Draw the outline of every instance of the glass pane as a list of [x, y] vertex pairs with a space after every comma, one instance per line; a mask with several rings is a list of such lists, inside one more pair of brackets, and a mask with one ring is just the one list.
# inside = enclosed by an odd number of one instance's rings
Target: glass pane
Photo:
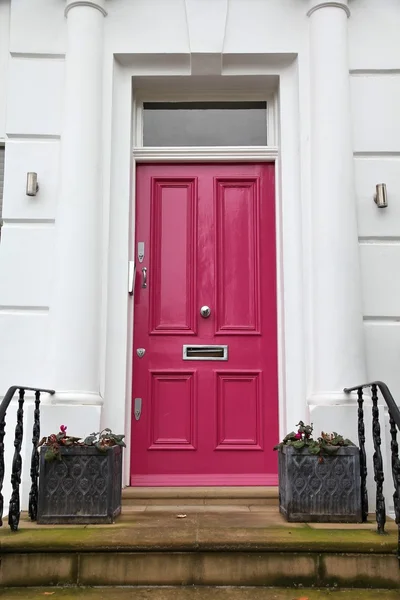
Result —
[[267, 107], [266, 102], [169, 102], [165, 103], [144, 103], [143, 144], [147, 146], [259, 146], [267, 145]]

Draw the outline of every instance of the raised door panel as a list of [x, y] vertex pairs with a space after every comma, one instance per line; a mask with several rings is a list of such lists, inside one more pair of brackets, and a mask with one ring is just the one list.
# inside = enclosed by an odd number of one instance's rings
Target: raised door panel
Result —
[[260, 280], [259, 257], [259, 178], [243, 179], [217, 179], [215, 182], [216, 242], [216, 284], [218, 308], [216, 326], [216, 334], [225, 335], [260, 335]]
[[261, 375], [260, 371], [242, 372], [226, 371], [216, 373], [217, 433], [217, 450], [262, 450], [262, 432]]
[[161, 179], [154, 178], [152, 182], [151, 195], [151, 222], [150, 313], [150, 332], [154, 335], [167, 335], [195, 334], [195, 318], [196, 246], [196, 210], [197, 182], [195, 178]]
[[150, 439], [149, 450], [196, 450], [195, 439], [196, 435], [196, 397], [195, 372], [191, 371], [180, 372], [164, 372], [154, 371], [149, 374], [151, 378], [150, 387]]

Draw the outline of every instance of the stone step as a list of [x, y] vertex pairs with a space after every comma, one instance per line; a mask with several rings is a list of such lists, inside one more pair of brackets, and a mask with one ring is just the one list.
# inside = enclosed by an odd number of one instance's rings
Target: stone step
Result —
[[54, 598], [54, 600], [208, 600], [330, 600], [391, 600], [399, 600], [399, 594], [398, 590], [388, 590], [348, 589], [338, 590], [303, 588], [294, 588], [288, 589], [264, 587], [191, 587], [142, 587], [132, 588], [105, 587], [87, 588], [83, 587], [67, 588], [9, 588], [2, 590], [1, 597], [5, 600], [37, 600], [47, 598]]
[[146, 512], [146, 515], [153, 514], [157, 514], [161, 513], [165, 515], [170, 515], [176, 518], [181, 518], [177, 515], [200, 515], [215, 514], [236, 513], [240, 514], [252, 512], [268, 512], [272, 509], [275, 513], [277, 508], [269, 505], [220, 505], [206, 504], [202, 505], [196, 504], [175, 504], [171, 503], [163, 505], [161, 504], [138, 505], [140, 504], [127, 505], [123, 504], [120, 519], [124, 521], [130, 520], [141, 513]]
[[223, 487], [127, 487], [123, 490], [122, 497], [123, 506], [136, 505], [193, 505], [197, 506], [206, 505], [278, 505], [278, 487], [245, 486], [237, 487], [232, 487], [227, 486]]
[[0, 587], [27, 586], [127, 586], [252, 586], [291, 587], [298, 591], [299, 586], [353, 588], [400, 589], [400, 569], [396, 555], [398, 530], [394, 523], [388, 523], [388, 535], [378, 536], [373, 522], [361, 525], [301, 524], [287, 524], [275, 507], [259, 507], [254, 513], [247, 507], [210, 507], [203, 511], [194, 510], [181, 517], [173, 508], [161, 510], [155, 506], [148, 506], [145, 510], [127, 514], [113, 525], [61, 526], [41, 526], [30, 522], [25, 514], [22, 518], [19, 531], [15, 534], [4, 527], [0, 530], [1, 561], [0, 566]]

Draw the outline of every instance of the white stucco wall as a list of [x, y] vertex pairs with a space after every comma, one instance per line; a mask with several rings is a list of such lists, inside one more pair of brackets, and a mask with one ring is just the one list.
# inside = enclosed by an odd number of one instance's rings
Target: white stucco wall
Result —
[[6, 100], [6, 94], [8, 78], [9, 37], [10, 33], [10, 0], [1, 0], [0, 3], [0, 141], [3, 141], [5, 137]]
[[[9, 285], [0, 287], [0, 336], [12, 330], [14, 334], [7, 345], [0, 348], [0, 364], [8, 366], [0, 371], [0, 389], [2, 394], [14, 381], [25, 381], [33, 385], [52, 386], [51, 358], [51, 301], [54, 278], [59, 266], [54, 263], [54, 240], [57, 233], [55, 218], [59, 187], [60, 140], [63, 115], [64, 57], [66, 47], [66, 22], [60, 0], [40, 0], [34, 4], [28, 0], [11, 3], [9, 49], [3, 48], [3, 60], [9, 62], [9, 84], [6, 89], [7, 114], [5, 127], [7, 164], [5, 181], [4, 224], [0, 256], [0, 274]], [[128, 0], [114, 0], [107, 3], [108, 16], [105, 20], [104, 109], [104, 167], [102, 175], [104, 183], [103, 256], [103, 295], [98, 299], [102, 307], [102, 347], [99, 388], [103, 396], [106, 389], [107, 360], [112, 364], [113, 358], [107, 355], [106, 329], [108, 284], [108, 247], [110, 203], [110, 166], [120, 150], [112, 138], [112, 90], [117, 78], [113, 55], [139, 56], [135, 73], [168, 74], [175, 71], [179, 76], [187, 64], [188, 75], [198, 56], [207, 53], [225, 53], [225, 72], [234, 74], [247, 73], [248, 66], [243, 58], [238, 63], [228, 57], [241, 53], [296, 53], [307, 36], [307, 19], [303, 7], [295, 0], [286, 1], [276, 0], [267, 4], [254, 0], [247, 2], [245, 11], [241, 0], [203, 1], [200, 6], [197, 0], [156, 0], [132, 2]], [[40, 188], [39, 194], [32, 198], [25, 195], [26, 171], [37, 171]], [[123, 412], [109, 408], [113, 427], [124, 427]], [[251, 47], [243, 46], [243, 37], [239, 30], [245, 20], [247, 29], [252, 28]], [[116, 352], [123, 356], [131, 339], [126, 330]], [[113, 390], [120, 400], [125, 394], [125, 382], [120, 381], [120, 389]], [[123, 178], [130, 187], [130, 171], [128, 167]], [[117, 365], [126, 374], [126, 358]], [[155, 67], [151, 56], [163, 56], [165, 60], [157, 58]], [[276, 22], [281, 23], [281, 32], [277, 33]], [[261, 72], [258, 64], [255, 74]]]
[[[370, 379], [380, 379], [386, 381], [400, 403], [400, 290], [398, 274], [400, 262], [400, 114], [398, 108], [400, 100], [400, 55], [398, 41], [400, 14], [398, 3], [393, 0], [377, 2], [370, 0], [354, 0], [351, 4], [352, 16], [349, 23], [350, 31], [350, 56], [353, 121], [354, 154], [360, 252], [363, 286], [365, 328], [368, 374]], [[378, 209], [373, 202], [374, 188], [377, 183], [387, 183], [389, 206], [384, 209]]]
[[[308, 197], [310, 193], [310, 133], [309, 24], [305, 0], [108, 0], [105, 22], [103, 129], [102, 290], [101, 297], [99, 392], [105, 399], [103, 420], [117, 430], [130, 420], [125, 408], [129, 405], [129, 348], [132, 340], [128, 328], [131, 302], [126, 294], [126, 263], [130, 255], [131, 229], [120, 230], [132, 193], [130, 158], [123, 149], [131, 144], [129, 84], [125, 74], [181, 77], [200, 72], [222, 56], [223, 76], [253, 75], [260, 78], [280, 71], [271, 67], [273, 56], [292, 56], [292, 64], [280, 81], [288, 80], [289, 123], [281, 123], [281, 146], [288, 149], [301, 172], [281, 181], [287, 197], [295, 199], [288, 215], [287, 205], [281, 207], [284, 219], [303, 222], [298, 241], [303, 250], [303, 276], [295, 269], [281, 281], [286, 303], [282, 320], [294, 333], [282, 356], [289, 366], [281, 376], [291, 413], [302, 414], [309, 389], [312, 353], [309, 329], [312, 307], [309, 280], [310, 263]], [[12, 383], [52, 386], [51, 359], [51, 303], [55, 273], [54, 241], [57, 234], [56, 209], [59, 194], [60, 141], [63, 119], [64, 57], [66, 50], [66, 22], [62, 0], [0, 0], [0, 140], [6, 139], [6, 164], [2, 234], [0, 253], [0, 397]], [[397, 275], [400, 256], [400, 179], [398, 173], [400, 154], [400, 56], [398, 38], [400, 11], [398, 0], [351, 0], [349, 25], [350, 69], [353, 117], [354, 160], [365, 323], [365, 340], [369, 378], [384, 379], [400, 399], [400, 288]], [[100, 407], [86, 407], [84, 421], [80, 407], [68, 408], [69, 425], [78, 435], [99, 424]], [[379, 211], [372, 200], [376, 184], [383, 182], [388, 185], [389, 207]], [[25, 196], [26, 172], [37, 171], [41, 190], [36, 197]], [[52, 428], [67, 420], [65, 405], [48, 412], [46, 427]], [[109, 325], [110, 310], [118, 310], [123, 316], [120, 322]], [[110, 246], [115, 243], [122, 251], [115, 254], [115, 271], [109, 256]], [[304, 284], [304, 313], [295, 289]], [[297, 253], [297, 247], [287, 245], [285, 253]], [[303, 332], [289, 321], [302, 321]], [[210, 64], [203, 55], [211, 54]]]

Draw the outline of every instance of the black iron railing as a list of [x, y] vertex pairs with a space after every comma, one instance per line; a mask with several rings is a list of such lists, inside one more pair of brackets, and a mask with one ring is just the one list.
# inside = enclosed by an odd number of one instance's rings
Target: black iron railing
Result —
[[31, 520], [36, 520], [37, 514], [38, 490], [39, 458], [37, 450], [40, 436], [40, 410], [41, 394], [45, 393], [53, 395], [56, 391], [44, 389], [21, 386], [12, 386], [8, 390], [3, 399], [0, 406], [0, 527], [3, 523], [2, 518], [4, 506], [4, 500], [2, 492], [5, 472], [4, 449], [5, 426], [6, 424], [5, 420], [7, 409], [16, 393], [19, 393], [18, 398], [17, 421], [15, 429], [14, 448], [11, 477], [12, 492], [9, 507], [8, 522], [12, 531], [17, 531], [20, 517], [20, 489], [22, 466], [21, 450], [23, 438], [23, 416], [24, 410], [25, 392], [30, 391], [35, 393], [35, 403], [32, 442], [31, 469], [30, 468], [31, 484], [31, 488], [29, 496], [29, 513]]
[[398, 557], [400, 561], [400, 470], [399, 447], [397, 435], [400, 430], [400, 411], [387, 385], [379, 380], [369, 383], [345, 389], [345, 393], [357, 392], [358, 398], [358, 432], [360, 451], [360, 462], [363, 520], [366, 521], [368, 516], [368, 499], [366, 482], [367, 478], [367, 470], [365, 444], [364, 401], [364, 390], [367, 388], [371, 390], [372, 408], [372, 432], [374, 448], [373, 462], [374, 470], [374, 479], [376, 483], [376, 517], [378, 533], [383, 534], [385, 530], [386, 514], [385, 499], [383, 493], [384, 473], [381, 446], [381, 428], [379, 419], [378, 394], [379, 389], [388, 409], [391, 439], [391, 462], [394, 491], [393, 495], [395, 518], [399, 529], [398, 548]]

